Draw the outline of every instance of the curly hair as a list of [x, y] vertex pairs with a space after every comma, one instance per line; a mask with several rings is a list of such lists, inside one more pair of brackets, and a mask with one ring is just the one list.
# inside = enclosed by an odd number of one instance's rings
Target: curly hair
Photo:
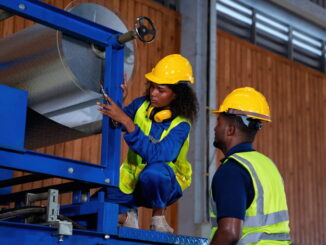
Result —
[[[188, 82], [180, 82], [177, 84], [163, 84], [169, 87], [175, 93], [176, 97], [172, 102], [170, 105], [170, 108], [174, 117], [178, 116], [183, 117], [193, 123], [197, 117], [199, 105], [198, 102], [196, 95], [192, 88], [188, 85]], [[149, 82], [146, 90], [145, 95], [149, 101], [150, 95], [150, 86], [151, 82]]]

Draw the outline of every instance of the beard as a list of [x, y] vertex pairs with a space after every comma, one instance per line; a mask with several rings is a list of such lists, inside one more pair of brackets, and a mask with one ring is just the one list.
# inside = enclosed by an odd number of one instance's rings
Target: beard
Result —
[[221, 142], [217, 141], [219, 140], [214, 140], [213, 144], [215, 148], [221, 149], [222, 145]]
[[225, 148], [225, 143], [221, 137], [218, 137], [216, 134], [214, 140], [213, 145], [215, 146], [213, 147], [220, 149], [222, 152]]

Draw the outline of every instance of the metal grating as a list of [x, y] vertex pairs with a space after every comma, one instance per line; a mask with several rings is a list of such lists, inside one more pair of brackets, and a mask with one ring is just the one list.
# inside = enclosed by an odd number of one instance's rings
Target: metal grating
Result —
[[302, 30], [300, 30], [269, 15], [244, 4], [236, 0], [217, 0], [216, 8], [217, 10], [217, 28], [237, 36], [278, 54], [305, 65], [323, 72], [326, 72], [325, 61], [325, 40], [321, 40], [313, 36]]

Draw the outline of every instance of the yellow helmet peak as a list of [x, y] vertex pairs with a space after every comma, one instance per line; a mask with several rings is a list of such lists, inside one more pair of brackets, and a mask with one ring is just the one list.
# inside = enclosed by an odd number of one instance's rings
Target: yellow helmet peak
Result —
[[176, 84], [182, 81], [187, 81], [194, 84], [194, 79], [192, 71], [192, 67], [190, 63], [186, 58], [179, 54], [172, 54], [166, 56], [160, 60], [152, 70], [152, 71], [144, 75], [148, 80], [158, 84]]
[[258, 119], [269, 122], [271, 121], [270, 112], [269, 106], [266, 99], [263, 94], [251, 87], [244, 87], [233, 90], [230, 94], [228, 94], [225, 98], [218, 110], [211, 111], [214, 113], [219, 113], [224, 112], [232, 114], [244, 115], [251, 118]]

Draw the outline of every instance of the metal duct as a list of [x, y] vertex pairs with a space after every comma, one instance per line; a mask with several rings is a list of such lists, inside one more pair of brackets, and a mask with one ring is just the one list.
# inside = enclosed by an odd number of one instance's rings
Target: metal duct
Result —
[[[39, 24], [36, 24], [19, 32], [0, 40], [0, 83], [13, 87], [28, 91], [29, 95], [28, 106], [35, 112], [65, 127], [76, 129], [81, 132], [89, 134], [100, 132], [102, 115], [96, 110], [96, 102], [102, 98], [99, 89], [99, 85], [103, 71], [103, 60], [98, 53], [102, 52], [89, 43], [67, 36], [62, 33]], [[82, 3], [70, 9], [70, 12], [123, 33], [129, 31], [119, 17], [105, 7], [92, 3]], [[125, 49], [125, 70], [128, 80], [132, 73], [134, 65], [134, 51], [133, 42], [128, 42]], [[34, 120], [36, 123], [41, 120]]]

